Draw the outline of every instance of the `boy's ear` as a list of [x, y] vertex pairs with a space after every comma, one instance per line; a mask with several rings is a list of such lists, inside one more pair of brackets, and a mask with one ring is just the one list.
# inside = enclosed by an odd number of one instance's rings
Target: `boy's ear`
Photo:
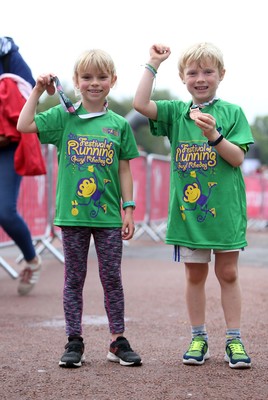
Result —
[[184, 77], [183, 75], [179, 73], [179, 76], [183, 84], [185, 84]]
[[117, 75], [114, 75], [111, 81], [111, 89], [113, 87], [117, 80]]
[[220, 81], [222, 81], [225, 75], [226, 70], [224, 69], [223, 69], [220, 74]]

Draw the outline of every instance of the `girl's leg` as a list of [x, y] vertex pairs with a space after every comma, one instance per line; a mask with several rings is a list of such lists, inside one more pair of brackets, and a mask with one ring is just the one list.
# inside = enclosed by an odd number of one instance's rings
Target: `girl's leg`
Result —
[[108, 361], [117, 362], [124, 366], [137, 365], [143, 364], [141, 358], [131, 347], [129, 342], [123, 335], [125, 329], [124, 322], [124, 296], [121, 273], [122, 249], [123, 244], [122, 239], [122, 228], [108, 229], [94, 229], [93, 231], [99, 266], [99, 274], [104, 293], [104, 304], [108, 319], [111, 336], [111, 341], [107, 357]]
[[233, 252], [221, 253], [215, 253], [215, 273], [219, 282], [221, 289], [221, 302], [223, 309], [225, 319], [226, 323], [227, 329], [239, 329], [241, 320], [241, 291], [239, 282], [238, 277], [238, 260], [239, 254], [238, 250]]
[[205, 324], [205, 311], [206, 305], [205, 284], [208, 273], [208, 263], [185, 263], [186, 287], [186, 301], [190, 322], [192, 326], [199, 326]]
[[16, 145], [11, 145], [2, 149], [1, 148], [0, 159], [0, 225], [21, 250], [23, 254], [24, 258], [27, 262], [31, 261], [37, 256], [32, 241], [31, 235], [28, 226], [19, 214], [17, 210], [17, 203], [22, 177], [15, 172], [14, 165], [14, 156], [16, 148]]
[[90, 244], [91, 230], [85, 227], [62, 227], [62, 239], [65, 262], [64, 288], [63, 291], [63, 302], [67, 335], [72, 337], [81, 336], [82, 332], [83, 293], [83, 289], [87, 271], [87, 265], [89, 245]]
[[111, 229], [101, 229], [94, 229], [93, 233], [94, 237], [99, 266], [99, 274], [104, 293], [104, 304], [108, 319], [110, 332], [112, 336], [112, 341], [123, 334], [125, 328], [124, 321], [124, 296], [121, 273], [122, 249], [123, 244], [122, 241], [121, 228]]

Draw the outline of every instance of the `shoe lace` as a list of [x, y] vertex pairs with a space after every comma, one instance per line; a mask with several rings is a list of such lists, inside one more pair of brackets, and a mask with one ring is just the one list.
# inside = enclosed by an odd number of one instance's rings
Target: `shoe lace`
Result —
[[245, 355], [246, 354], [243, 346], [242, 343], [234, 342], [236, 343], [230, 343], [229, 346], [233, 354], [235, 353], [237, 354], [241, 354]]
[[199, 351], [201, 352], [205, 344], [205, 340], [196, 340], [194, 339], [191, 343], [189, 347], [188, 352], [193, 351]]

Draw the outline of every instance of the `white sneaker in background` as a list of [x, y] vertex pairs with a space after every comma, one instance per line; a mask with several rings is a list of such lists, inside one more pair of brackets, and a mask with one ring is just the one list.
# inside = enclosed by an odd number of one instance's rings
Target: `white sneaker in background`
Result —
[[41, 271], [41, 258], [42, 257], [38, 256], [38, 263], [32, 263], [30, 264], [28, 263], [20, 274], [19, 278], [20, 280], [18, 287], [18, 293], [21, 295], [27, 295], [33, 288], [38, 281], [40, 277]]

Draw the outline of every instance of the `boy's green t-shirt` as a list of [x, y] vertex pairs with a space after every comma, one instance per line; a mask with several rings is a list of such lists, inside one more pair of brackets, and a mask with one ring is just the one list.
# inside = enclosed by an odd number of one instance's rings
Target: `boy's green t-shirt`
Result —
[[[119, 176], [119, 161], [137, 158], [139, 154], [132, 130], [127, 120], [109, 109], [104, 115], [87, 119], [81, 119], [76, 115], [65, 112], [61, 105], [59, 105], [36, 115], [35, 118], [41, 143], [46, 144], [52, 144], [57, 147], [58, 161], [58, 171], [56, 197], [56, 206], [54, 224], [60, 226], [82, 226], [114, 228], [122, 226], [121, 209], [121, 192]], [[84, 109], [80, 106], [78, 113], [87, 113]]]
[[[149, 120], [152, 135], [167, 136], [171, 145], [170, 190], [169, 211], [166, 238], [166, 243], [193, 248], [224, 249], [228, 250], [242, 248], [247, 245], [246, 236], [247, 218], [245, 184], [240, 167], [233, 167], [218, 155], [217, 149], [208, 145], [208, 141], [201, 131], [189, 117], [190, 102], [161, 100], [156, 102], [158, 113], [157, 121]], [[215, 103], [202, 109], [202, 112], [211, 114], [216, 120], [216, 127], [227, 140], [241, 147], [246, 151], [249, 144], [253, 143], [253, 139], [249, 124], [242, 110], [239, 106], [217, 99]]]

